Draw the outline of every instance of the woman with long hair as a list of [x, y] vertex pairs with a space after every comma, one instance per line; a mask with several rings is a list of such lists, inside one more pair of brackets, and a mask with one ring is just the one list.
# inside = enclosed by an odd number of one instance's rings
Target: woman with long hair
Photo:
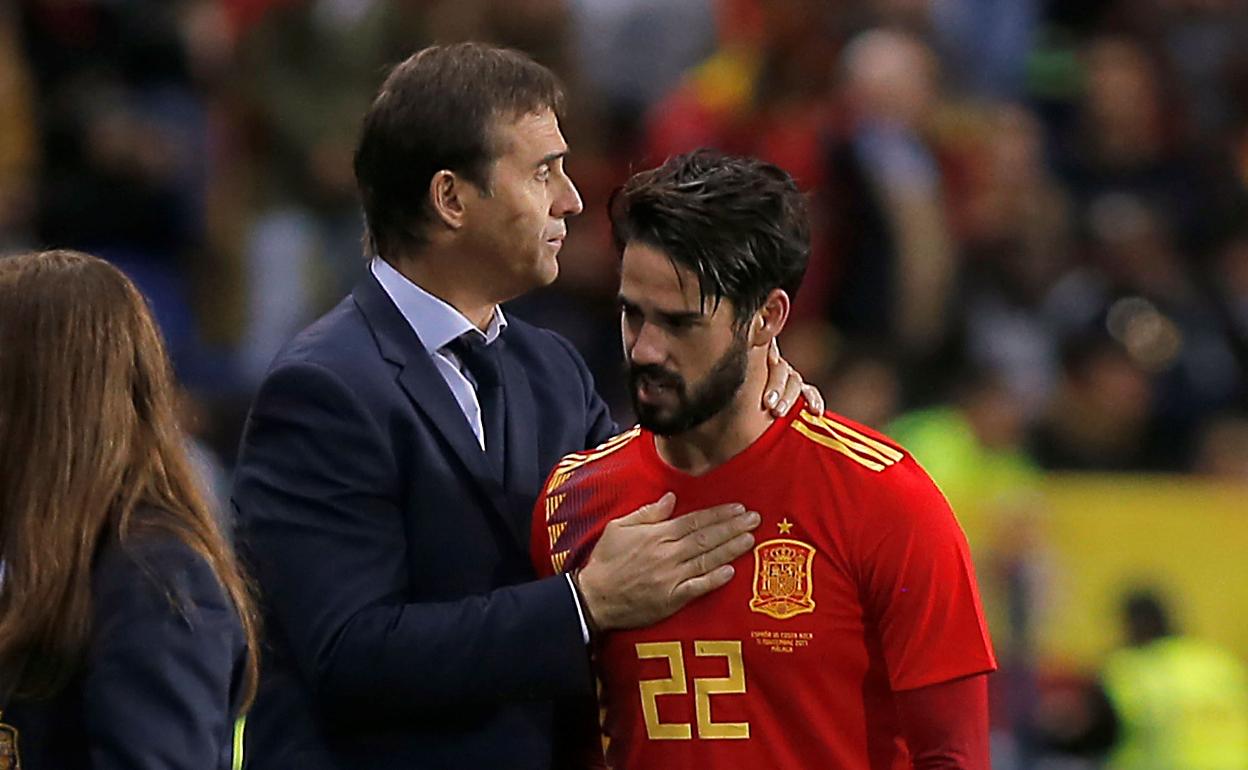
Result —
[[234, 725], [254, 696], [257, 678], [256, 614], [243, 576], [194, 475], [175, 416], [171, 367], [152, 316], [137, 289], [118, 269], [95, 257], [67, 250], [0, 258], [0, 770], [23, 770], [231, 768], [242, 745]]

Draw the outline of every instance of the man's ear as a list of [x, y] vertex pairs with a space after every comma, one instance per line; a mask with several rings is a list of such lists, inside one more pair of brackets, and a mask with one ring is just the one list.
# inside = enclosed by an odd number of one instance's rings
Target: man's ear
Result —
[[756, 346], [763, 346], [770, 345], [771, 341], [779, 335], [787, 322], [791, 308], [791, 301], [788, 295], [784, 290], [777, 288], [770, 292], [763, 304], [750, 320], [750, 344]]
[[431, 180], [428, 194], [430, 203], [436, 218], [451, 230], [458, 230], [464, 226], [466, 211], [464, 203], [464, 196], [467, 192], [468, 181], [451, 171], [443, 169], [435, 173]]

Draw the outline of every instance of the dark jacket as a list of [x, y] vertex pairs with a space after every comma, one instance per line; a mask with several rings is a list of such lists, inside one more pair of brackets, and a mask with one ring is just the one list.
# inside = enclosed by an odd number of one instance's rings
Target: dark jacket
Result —
[[248, 724], [248, 758], [255, 768], [369, 768], [511, 768], [522, 770], [552, 767], [555, 700], [591, 693], [588, 661], [573, 596], [563, 576], [538, 581], [527, 557], [531, 510], [545, 475], [562, 455], [601, 443], [616, 431], [579, 355], [559, 336], [512, 318], [501, 338], [506, 415], [505, 472], [498, 477], [421, 341], [370, 273], [336, 308], [296, 337], [276, 359], [255, 401], [242, 442], [233, 499], [241, 521], [244, 550], [265, 597], [269, 649], [260, 697]]
[[93, 618], [84, 666], [67, 687], [50, 701], [14, 702], [4, 713], [4, 721], [18, 728], [22, 770], [227, 770], [231, 767], [233, 729], [246, 665], [246, 644], [239, 617], [206, 561], [182, 542], [169, 535], [144, 535], [125, 547], [112, 540], [103, 544], [92, 571]]

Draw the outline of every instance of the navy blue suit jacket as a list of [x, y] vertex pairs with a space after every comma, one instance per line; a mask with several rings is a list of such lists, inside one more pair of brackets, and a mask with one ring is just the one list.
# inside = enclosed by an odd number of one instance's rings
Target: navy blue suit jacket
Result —
[[113, 541], [103, 544], [92, 570], [92, 626], [82, 671], [53, 700], [16, 702], [4, 712], [4, 721], [18, 728], [22, 770], [227, 770], [231, 767], [233, 726], [245, 670], [246, 642], [237, 614], [205, 560], [172, 535], [144, 536], [125, 548]]
[[588, 660], [573, 596], [563, 576], [537, 581], [528, 556], [531, 509], [546, 474], [562, 455], [601, 443], [616, 431], [584, 363], [569, 343], [553, 333], [512, 318], [501, 339], [506, 410], [505, 471], [500, 479], [418, 337], [370, 273], [337, 307], [300, 334], [278, 355], [257, 396], [243, 438], [233, 494], [248, 562], [259, 582], [266, 608], [269, 649], [259, 700], [248, 721], [248, 767], [268, 768], [517, 768], [551, 768], [555, 700], [591, 693]]

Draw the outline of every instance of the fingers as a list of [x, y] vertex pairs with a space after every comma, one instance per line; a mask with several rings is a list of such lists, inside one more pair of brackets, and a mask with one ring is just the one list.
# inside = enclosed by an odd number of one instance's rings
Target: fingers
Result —
[[[676, 543], [675, 555], [682, 561], [691, 560], [714, 551], [726, 543], [756, 528], [761, 519], [756, 512], [748, 512], [723, 521], [719, 521], [690, 531]], [[710, 563], [698, 572], [705, 572], [716, 565]]]
[[716, 524], [729, 521], [745, 513], [746, 507], [738, 503], [728, 503], [696, 511], [670, 521], [667, 535], [669, 540], [680, 540], [696, 534], [700, 530]]
[[737, 558], [749, 552], [755, 542], [753, 535], [748, 532], [734, 536], [711, 550], [699, 554], [685, 562], [682, 566], [681, 578], [688, 579], [713, 572], [723, 566], [728, 565]]
[[672, 515], [675, 505], [675, 495], [671, 492], [667, 492], [655, 502], [644, 506], [617, 520], [624, 525], [647, 524], [658, 523], [667, 520]]
[[799, 374], [794, 370], [785, 385], [783, 393], [779, 401], [772, 411], [773, 415], [779, 417], [787, 413], [789, 409], [796, 401], [798, 397], [802, 392], [804, 384]]
[[789, 380], [792, 371], [788, 364], [780, 357], [778, 344], [773, 337], [772, 343], [769, 347], [767, 358], [768, 362], [768, 373], [766, 385], [764, 389], [763, 403], [764, 407], [772, 411], [773, 415], [778, 416], [783, 415], [783, 411], [778, 413], [774, 410], [780, 402], [785, 383]]
[[678, 584], [673, 591], [672, 597], [678, 609], [693, 600], [725, 585], [730, 582], [735, 573], [732, 565], [725, 565], [706, 574], [688, 579]]
[[822, 414], [825, 410], [825, 404], [821, 393], [814, 385], [806, 384], [802, 388], [802, 394], [806, 401], [809, 407], [808, 411], [817, 414]]

